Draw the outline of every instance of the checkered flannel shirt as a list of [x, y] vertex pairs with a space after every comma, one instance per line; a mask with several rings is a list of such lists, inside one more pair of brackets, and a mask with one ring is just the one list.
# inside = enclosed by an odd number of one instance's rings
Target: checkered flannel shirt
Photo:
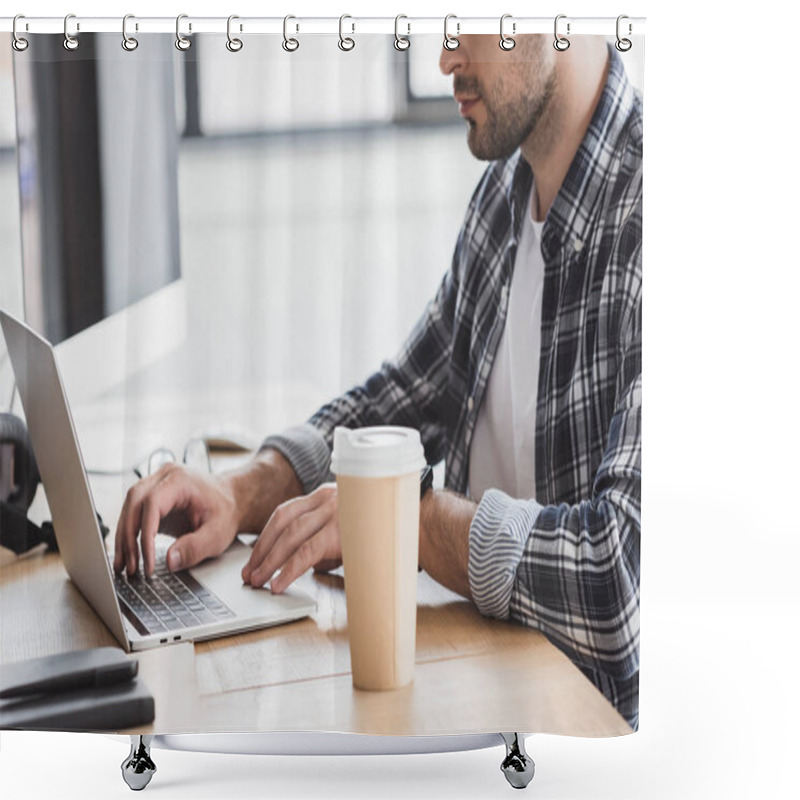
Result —
[[[488, 490], [480, 500], [470, 531], [469, 580], [474, 602], [484, 615], [511, 619], [541, 631], [579, 666], [636, 730], [638, 724], [641, 428], [642, 148], [642, 107], [618, 56], [611, 48], [607, 81], [586, 134], [544, 223], [541, 245], [545, 266], [535, 448], [536, 498], [516, 500], [497, 490]], [[470, 443], [505, 321], [513, 266], [532, 181], [531, 169], [518, 152], [506, 160], [491, 163], [475, 191], [457, 242], [451, 267], [399, 354], [361, 384], [321, 408], [308, 422], [264, 441], [287, 456], [307, 492], [328, 479], [333, 428], [393, 424], [419, 429], [429, 464], [445, 459], [445, 485], [456, 492], [467, 493]]]

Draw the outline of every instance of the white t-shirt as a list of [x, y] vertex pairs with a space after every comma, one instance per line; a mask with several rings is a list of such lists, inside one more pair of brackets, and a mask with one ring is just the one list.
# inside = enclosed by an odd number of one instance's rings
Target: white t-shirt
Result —
[[544, 222], [533, 221], [531, 209], [535, 191], [534, 185], [528, 201], [525, 220], [522, 225], [508, 297], [508, 312], [470, 447], [469, 488], [471, 498], [478, 502], [487, 488], [496, 488], [515, 498], [535, 498], [535, 443], [541, 335], [542, 296], [544, 276], [544, 263], [541, 251], [541, 233]]

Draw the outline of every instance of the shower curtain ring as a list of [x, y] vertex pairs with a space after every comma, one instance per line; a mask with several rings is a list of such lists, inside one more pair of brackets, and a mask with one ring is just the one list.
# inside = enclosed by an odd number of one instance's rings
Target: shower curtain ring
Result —
[[73, 51], [77, 49], [79, 45], [78, 38], [71, 35], [68, 30], [68, 24], [70, 19], [75, 19], [77, 15], [69, 13], [65, 16], [64, 23], [64, 40], [63, 45], [66, 50]]
[[[297, 18], [292, 15], [288, 15], [284, 18], [283, 29], [283, 38], [284, 40], [282, 44], [283, 49], [288, 52], [295, 52], [299, 47], [299, 43], [298, 39], [288, 36], [288, 24], [289, 20], [293, 20]], [[296, 31], [299, 31], [299, 25], [296, 25]]]
[[[558, 29], [558, 24], [560, 19], [566, 19], [568, 15], [560, 14], [555, 17], [554, 28], [554, 40], [553, 45], [556, 50], [560, 52], [566, 51], [571, 44], [567, 38], [560, 35]], [[569, 36], [570, 30], [570, 24], [568, 20], [567, 25], [567, 33]]]
[[[616, 41], [615, 46], [618, 51], [622, 52], [626, 52], [630, 50], [632, 46], [631, 40], [627, 38], [622, 38], [620, 35], [621, 21], [624, 19], [628, 19], [627, 15], [621, 15], [617, 18], [616, 27]], [[628, 25], [628, 34], [630, 35], [632, 31], [632, 27], [630, 23]]]
[[446, 50], [453, 51], [459, 48], [460, 43], [457, 37], [460, 33], [460, 22], [456, 21], [456, 36], [454, 37], [449, 34], [448, 29], [448, 24], [450, 19], [457, 19], [456, 14], [449, 14], [445, 17], [444, 24], [444, 40], [443, 45]]
[[28, 47], [29, 43], [27, 39], [19, 36], [17, 30], [17, 22], [21, 19], [25, 19], [25, 15], [18, 14], [13, 19], [13, 24], [12, 28], [13, 36], [12, 45], [15, 50], [19, 52], [25, 51]]
[[[511, 14], [505, 14], [501, 17], [500, 24], [500, 38], [499, 47], [505, 51], [511, 51], [515, 46], [516, 42], [511, 36], [507, 36], [504, 32], [504, 28], [505, 20], [513, 18]], [[512, 34], [516, 34], [516, 24], [512, 21]]]
[[231, 52], [237, 52], [241, 50], [243, 46], [243, 42], [237, 38], [233, 38], [231, 32], [231, 24], [234, 19], [239, 19], [238, 15], [232, 15], [228, 17], [227, 26], [227, 38], [226, 47]]
[[[399, 35], [399, 21], [402, 19], [407, 19], [406, 15], [402, 14], [395, 17], [395, 39], [394, 46], [397, 51], [406, 51], [410, 46], [410, 39]], [[407, 23], [408, 32], [406, 33], [410, 34], [410, 23]]]
[[[123, 39], [121, 45], [126, 51], [131, 52], [137, 49], [139, 43], [137, 39], [127, 35], [127, 20], [136, 18], [132, 14], [128, 14], [123, 17], [122, 30]], [[138, 32], [138, 23], [135, 28]]]
[[[180, 25], [182, 19], [188, 18], [188, 14], [179, 14], [176, 19], [176, 38], [175, 45], [178, 50], [183, 51], [188, 50], [191, 45], [191, 40], [181, 34]], [[191, 23], [190, 25], [190, 32], [191, 30]]]
[[[351, 51], [355, 46], [355, 41], [350, 37], [343, 37], [343, 23], [345, 19], [353, 19], [349, 14], [345, 14], [340, 17], [339, 24], [339, 39], [338, 46], [343, 51]], [[352, 23], [352, 33], [355, 33], [355, 23]]]

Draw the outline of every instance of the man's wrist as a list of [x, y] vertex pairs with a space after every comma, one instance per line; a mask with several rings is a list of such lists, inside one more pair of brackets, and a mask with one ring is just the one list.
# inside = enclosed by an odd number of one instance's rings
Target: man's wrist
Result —
[[427, 552], [427, 546], [428, 542], [427, 533], [431, 524], [432, 506], [435, 501], [435, 491], [431, 489], [425, 492], [420, 501], [419, 543], [418, 565], [420, 570], [426, 570]]
[[468, 574], [469, 530], [476, 506], [471, 500], [446, 490], [430, 490], [420, 501], [419, 566], [438, 582], [465, 597], [470, 597]]
[[302, 494], [302, 485], [288, 460], [277, 449], [265, 448], [257, 453], [253, 460], [241, 468], [227, 473], [221, 476], [232, 495], [235, 504], [237, 531], [258, 533], [262, 530], [275, 508], [283, 502]]
[[513, 499], [497, 489], [488, 489], [483, 495], [471, 523], [469, 549], [469, 578], [473, 601], [484, 616], [507, 619], [509, 615], [509, 607], [518, 568], [525, 548], [542, 507], [534, 500]]

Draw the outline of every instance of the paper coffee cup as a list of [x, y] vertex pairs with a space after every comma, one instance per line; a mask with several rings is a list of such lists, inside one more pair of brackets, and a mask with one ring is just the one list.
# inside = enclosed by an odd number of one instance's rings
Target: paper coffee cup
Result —
[[418, 431], [409, 428], [381, 426], [353, 430], [341, 427], [335, 429], [331, 468], [337, 480], [339, 525], [341, 537], [353, 682], [357, 688], [375, 690], [400, 688], [412, 682], [415, 662], [419, 520], [420, 471], [426, 462]]

